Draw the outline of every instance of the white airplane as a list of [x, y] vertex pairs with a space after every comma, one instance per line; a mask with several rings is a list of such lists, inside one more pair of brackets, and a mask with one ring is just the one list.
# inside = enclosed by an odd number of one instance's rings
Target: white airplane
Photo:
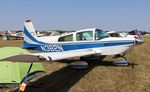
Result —
[[142, 39], [137, 35], [131, 35], [127, 33], [123, 32], [109, 31], [108, 30], [107, 34], [112, 37], [124, 37], [133, 39], [136, 38], [136, 44], [140, 44], [144, 43], [144, 40]]
[[46, 35], [44, 33], [40, 33], [38, 30], [36, 33], [38, 37], [41, 37]]
[[[1, 55], [0, 57], [0, 61], [11, 61], [30, 62], [34, 62], [43, 60], [52, 61], [59, 60], [76, 57], [80, 57], [92, 55], [124, 55], [134, 47], [136, 40], [136, 38], [120, 37], [110, 37], [105, 31], [98, 29], [95, 28], [89, 29], [80, 30], [75, 32], [60, 36], [42, 37], [38, 37], [36, 33], [32, 24], [31, 20], [28, 20], [24, 22], [24, 37], [23, 48], [31, 49], [41, 51], [43, 52], [36, 53], [32, 53], [24, 54], [22, 53], [11, 56], [9, 56], [5, 58], [1, 58]], [[80, 62], [84, 65], [86, 65], [88, 64], [84, 62]], [[31, 67], [29, 68], [29, 72], [32, 66], [31, 64]], [[77, 66], [79, 65], [76, 62]], [[73, 66], [75, 64], [74, 62]]]
[[1, 35], [3, 36], [2, 37], [6, 39], [6, 40], [10, 40], [11, 38], [18, 39], [23, 39], [23, 33], [22, 32], [14, 33], [10, 32], [12, 31], [6, 31], [6, 33]]
[[136, 40], [136, 38], [118, 37], [111, 37], [107, 35], [105, 31], [98, 29], [95, 28], [91, 29], [87, 29], [81, 30], [62, 36], [43, 37], [37, 37], [31, 20], [28, 20], [24, 22], [24, 37], [23, 48], [31, 49], [41, 51], [43, 51], [39, 53], [21, 54], [17, 55], [6, 58], [5, 59], [20, 61], [37, 61], [42, 59], [50, 61], [60, 60], [68, 58], [79, 57], [90, 55], [96, 55], [94, 54], [103, 55], [124, 55], [134, 47]]

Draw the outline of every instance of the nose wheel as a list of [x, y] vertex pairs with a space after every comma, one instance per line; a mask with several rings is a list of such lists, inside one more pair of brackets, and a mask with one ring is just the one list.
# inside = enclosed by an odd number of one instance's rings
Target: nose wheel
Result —
[[128, 62], [127, 56], [126, 58], [124, 53], [123, 55], [118, 55], [114, 57], [116, 58], [120, 57], [124, 59], [123, 60], [119, 60], [113, 61], [113, 64], [119, 66], [131, 66], [132, 70], [134, 67], [134, 65], [138, 65], [134, 63], [135, 62], [129, 63]]
[[114, 61], [113, 62], [114, 65], [119, 66], [128, 66], [129, 63], [128, 62], [127, 57], [126, 59], [125, 54], [121, 55], [116, 55], [115, 58], [120, 58], [120, 57], [124, 59], [118, 59]]

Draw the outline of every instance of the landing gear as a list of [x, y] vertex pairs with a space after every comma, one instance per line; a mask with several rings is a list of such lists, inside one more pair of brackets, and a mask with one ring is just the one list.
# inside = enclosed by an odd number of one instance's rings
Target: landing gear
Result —
[[[134, 63], [135, 62], [129, 63], [128, 62], [128, 61], [126, 57], [125, 56], [126, 53], [122, 55], [118, 55], [114, 57], [117, 58], [115, 57], [120, 57], [124, 58], [124, 61], [118, 61], [120, 64], [122, 62], [121, 66], [122, 65], [127, 66], [131, 66], [132, 70], [134, 67], [134, 65], [139, 65]], [[117, 63], [117, 61], [114, 61], [115, 64], [113, 65], [121, 65]]]
[[122, 57], [124, 59], [118, 59], [112, 62], [113, 65], [120, 66], [128, 66], [129, 64], [127, 58], [126, 59], [125, 54], [121, 55], [116, 55], [115, 58]]
[[78, 69], [84, 69], [88, 68], [88, 65], [92, 62], [90, 61], [95, 61], [104, 60], [102, 59], [106, 56], [101, 56], [97, 54], [98, 55], [94, 55], [88, 56], [80, 57], [80, 60], [75, 62], [70, 63], [69, 65], [71, 68]]
[[73, 62], [69, 64], [70, 67], [76, 69], [86, 69], [88, 67], [88, 63], [84, 61], [75, 61], [77, 62]]
[[127, 58], [125, 57], [126, 53], [124, 53], [124, 54], [120, 56], [123, 58], [128, 62]]
[[80, 58], [81, 61], [97, 61], [101, 60], [101, 61], [107, 56], [101, 56], [103, 55], [95, 54], [97, 55], [93, 55], [81, 57]]

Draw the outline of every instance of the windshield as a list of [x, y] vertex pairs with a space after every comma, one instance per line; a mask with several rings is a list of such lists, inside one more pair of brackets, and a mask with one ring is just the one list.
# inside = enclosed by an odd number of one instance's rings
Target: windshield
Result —
[[95, 40], [98, 40], [109, 37], [107, 33], [107, 32], [104, 31], [99, 29], [96, 29], [95, 32]]

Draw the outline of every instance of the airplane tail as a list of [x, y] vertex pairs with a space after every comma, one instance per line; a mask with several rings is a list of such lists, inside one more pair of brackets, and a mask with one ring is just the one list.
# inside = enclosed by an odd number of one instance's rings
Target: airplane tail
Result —
[[30, 48], [37, 44], [44, 44], [44, 42], [41, 42], [38, 38], [33, 25], [31, 20], [27, 20], [25, 21], [24, 22], [24, 30], [23, 34], [24, 32], [24, 37], [23, 48]]
[[12, 33], [10, 30], [8, 31], [7, 32], [8, 35], [12, 35]]

